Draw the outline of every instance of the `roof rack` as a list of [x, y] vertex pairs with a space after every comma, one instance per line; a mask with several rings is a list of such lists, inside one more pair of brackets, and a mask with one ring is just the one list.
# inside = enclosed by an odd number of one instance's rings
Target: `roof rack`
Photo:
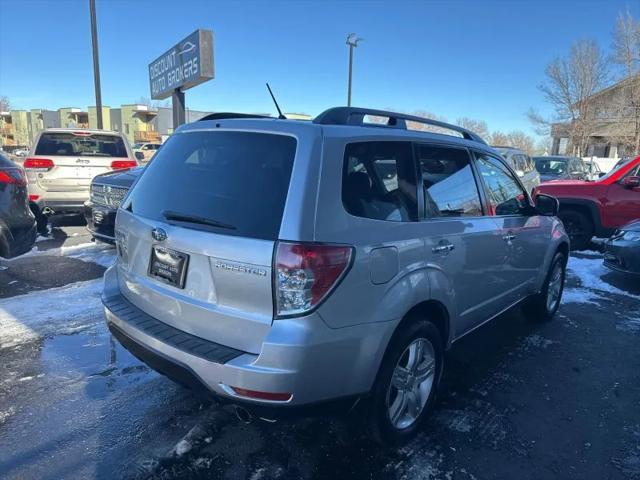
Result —
[[[486, 145], [486, 142], [478, 135], [462, 127], [435, 120], [410, 115], [387, 111], [353, 107], [335, 107], [327, 110], [318, 115], [312, 123], [328, 125], [347, 125], [370, 126], [376, 126], [401, 129], [407, 129], [407, 121], [431, 125], [460, 133], [465, 139], [475, 141]], [[388, 118], [387, 123], [378, 125], [363, 122], [366, 115], [384, 117]]]
[[217, 120], [229, 119], [250, 118], [274, 118], [265, 115], [253, 114], [242, 113], [228, 112], [221, 112], [209, 114], [199, 119], [198, 121]]

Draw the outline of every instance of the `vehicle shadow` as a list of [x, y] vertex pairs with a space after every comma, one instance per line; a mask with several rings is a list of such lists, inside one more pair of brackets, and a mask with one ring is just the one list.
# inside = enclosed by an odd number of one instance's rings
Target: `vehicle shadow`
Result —
[[371, 441], [366, 433], [365, 422], [366, 402], [362, 402], [353, 410], [332, 416], [300, 418], [269, 423], [259, 419], [246, 423], [237, 418], [231, 407], [223, 407], [212, 401], [192, 419], [171, 420], [184, 421], [190, 426], [187, 433], [164, 456], [134, 461], [125, 468], [125, 478], [226, 478], [232, 479], [257, 478], [397, 478], [402, 476], [404, 469], [417, 462], [427, 469], [442, 461], [442, 455], [476, 440], [482, 442], [477, 433], [468, 431], [464, 424], [465, 411], [477, 408], [477, 402], [486, 402], [478, 409], [488, 406], [485, 389], [494, 381], [496, 372], [509, 361], [509, 355], [521, 348], [523, 338], [533, 336], [541, 329], [540, 324], [527, 322], [516, 308], [460, 340], [447, 354], [447, 365], [440, 396], [430, 417], [416, 438], [404, 447], [381, 447]]

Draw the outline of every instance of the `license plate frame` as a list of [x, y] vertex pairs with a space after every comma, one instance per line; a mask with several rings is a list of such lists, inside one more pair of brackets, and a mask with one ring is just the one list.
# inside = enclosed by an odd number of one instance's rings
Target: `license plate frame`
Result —
[[158, 245], [153, 245], [151, 251], [148, 270], [148, 275], [152, 278], [162, 282], [175, 288], [184, 289], [190, 256], [188, 254], [171, 249]]

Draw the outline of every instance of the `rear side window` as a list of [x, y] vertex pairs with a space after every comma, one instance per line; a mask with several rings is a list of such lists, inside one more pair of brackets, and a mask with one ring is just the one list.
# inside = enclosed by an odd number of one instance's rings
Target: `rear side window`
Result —
[[40, 138], [35, 150], [35, 155], [58, 156], [86, 156], [109, 157], [126, 158], [128, 156], [123, 139], [119, 136], [99, 134], [78, 133], [64, 132], [52, 132], [50, 133], [43, 133]]
[[272, 240], [278, 238], [294, 160], [297, 142], [292, 136], [247, 132], [189, 132], [172, 136], [158, 151], [131, 193], [127, 207], [135, 214], [146, 218], [178, 224], [183, 227], [199, 229], [225, 234]]
[[342, 188], [342, 199], [346, 210], [352, 215], [379, 220], [396, 221], [416, 221], [418, 216], [415, 168], [411, 142], [361, 142], [347, 145], [345, 152]]
[[477, 186], [472, 170], [469, 156], [466, 150], [455, 148], [439, 146], [419, 145], [418, 150], [419, 161], [425, 200], [425, 208], [427, 217], [446, 217], [479, 216], [483, 214]]

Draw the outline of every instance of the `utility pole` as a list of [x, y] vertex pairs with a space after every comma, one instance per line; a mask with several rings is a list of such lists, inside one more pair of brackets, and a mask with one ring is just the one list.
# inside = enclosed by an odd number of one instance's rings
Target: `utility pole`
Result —
[[96, 102], [97, 124], [98, 129], [103, 129], [102, 105], [101, 92], [100, 77], [99, 64], [98, 47], [97, 28], [96, 15], [95, 0], [89, 0], [90, 6], [91, 27], [93, 58], [94, 80]]
[[352, 33], [347, 36], [346, 44], [349, 46], [349, 63], [348, 86], [348, 93], [347, 106], [351, 106], [352, 88], [352, 75], [353, 53], [353, 49], [357, 47], [359, 42], [362, 41], [362, 38], [357, 38], [355, 33]]

